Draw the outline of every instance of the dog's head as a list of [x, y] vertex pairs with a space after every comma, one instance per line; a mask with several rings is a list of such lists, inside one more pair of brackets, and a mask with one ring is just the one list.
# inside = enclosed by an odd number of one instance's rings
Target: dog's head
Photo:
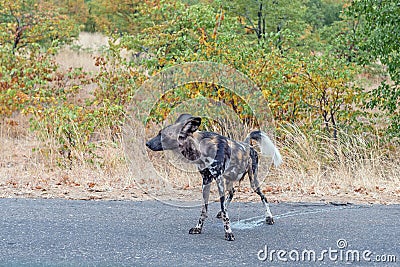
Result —
[[194, 133], [199, 127], [201, 123], [201, 117], [195, 117], [189, 114], [181, 114], [174, 124], [168, 126], [161, 130], [160, 131], [157, 136], [146, 142], [146, 146], [150, 149], [154, 151], [173, 150], [179, 150], [185, 157], [189, 159], [194, 159], [199, 157], [198, 153], [194, 147], [192, 138]]

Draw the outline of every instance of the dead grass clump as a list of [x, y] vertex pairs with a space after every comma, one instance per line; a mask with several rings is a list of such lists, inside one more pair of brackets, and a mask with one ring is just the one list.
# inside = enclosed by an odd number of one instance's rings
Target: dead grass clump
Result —
[[128, 199], [143, 198], [142, 191], [139, 187], [135, 186], [134, 182], [130, 177], [123, 152], [121, 141], [112, 142], [109, 133], [98, 134], [98, 141], [94, 144], [96, 156], [94, 161], [88, 161], [88, 155], [77, 149], [70, 148], [70, 157], [68, 157], [59, 150], [59, 143], [50, 135], [44, 139], [39, 139], [35, 134], [29, 130], [29, 122], [25, 116], [14, 116], [12, 120], [7, 118], [0, 122], [0, 197], [66, 198], [71, 199]]
[[327, 197], [335, 197], [347, 199], [355, 198], [360, 200], [390, 202], [400, 202], [400, 158], [397, 150], [380, 142], [379, 137], [370, 137], [360, 134], [351, 135], [344, 132], [339, 132], [338, 139], [334, 140], [323, 134], [319, 135], [307, 134], [296, 125], [285, 125], [281, 130], [284, 137], [283, 145], [284, 164], [282, 168], [274, 171], [273, 182], [283, 185], [286, 191], [297, 192], [311, 197], [323, 199]]

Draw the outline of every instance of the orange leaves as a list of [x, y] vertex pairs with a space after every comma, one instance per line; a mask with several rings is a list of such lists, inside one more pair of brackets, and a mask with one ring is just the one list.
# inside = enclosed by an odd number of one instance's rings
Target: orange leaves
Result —
[[199, 43], [202, 45], [207, 45], [207, 42], [208, 36], [205, 30], [205, 29], [200, 27], [199, 29], [198, 27], [198, 30], [200, 34], [199, 39]]
[[252, 113], [244, 100], [233, 92], [218, 85], [199, 82], [186, 84], [172, 90], [163, 95], [156, 106], [152, 109], [150, 117], [156, 121], [162, 121], [167, 117], [174, 107], [192, 99], [196, 99], [203, 98], [210, 107], [202, 106], [202, 108], [211, 108], [217, 105], [213, 101], [221, 103], [228, 106], [232, 110], [242, 119], [250, 117]]
[[14, 98], [14, 100], [15, 102], [22, 103], [22, 104], [28, 101], [29, 100], [29, 96], [23, 92], [19, 91], [18, 90]]

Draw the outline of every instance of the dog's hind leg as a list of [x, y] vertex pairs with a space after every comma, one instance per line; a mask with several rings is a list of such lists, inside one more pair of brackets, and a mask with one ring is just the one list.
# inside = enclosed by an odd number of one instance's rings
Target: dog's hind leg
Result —
[[259, 185], [258, 178], [257, 180], [258, 166], [258, 159], [257, 152], [253, 149], [250, 150], [250, 155], [252, 160], [252, 164], [247, 173], [249, 177], [251, 186], [254, 191], [260, 196], [261, 200], [264, 205], [266, 214], [266, 223], [270, 225], [274, 224], [274, 220], [271, 212], [269, 206], [268, 202], [265, 196], [261, 191]]
[[255, 190], [256, 193], [260, 196], [265, 208], [266, 212], [266, 223], [271, 225], [274, 224], [274, 220], [271, 212], [269, 206], [268, 202], [266, 198], [262, 192], [261, 191], [259, 187], [258, 186]]
[[202, 194], [203, 200], [202, 208], [200, 217], [198, 222], [197, 225], [189, 230], [189, 234], [201, 234], [205, 219], [207, 218], [208, 204], [212, 179], [212, 178], [209, 173], [210, 172], [205, 171], [203, 172], [201, 172], [201, 173], [203, 177]]
[[[228, 196], [225, 202], [225, 210], [227, 210], [234, 196], [235, 190], [233, 186], [233, 182], [230, 181], [226, 183], [227, 190], [228, 192]], [[216, 218], [220, 219], [222, 218], [221, 211], [217, 214]]]

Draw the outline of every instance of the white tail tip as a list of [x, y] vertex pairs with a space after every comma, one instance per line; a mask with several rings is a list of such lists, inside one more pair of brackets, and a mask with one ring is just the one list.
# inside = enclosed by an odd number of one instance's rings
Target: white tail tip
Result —
[[279, 151], [270, 139], [265, 133], [261, 132], [261, 137], [260, 144], [261, 152], [262, 154], [267, 156], [272, 157], [273, 161], [275, 167], [277, 167], [283, 162], [282, 157]]

